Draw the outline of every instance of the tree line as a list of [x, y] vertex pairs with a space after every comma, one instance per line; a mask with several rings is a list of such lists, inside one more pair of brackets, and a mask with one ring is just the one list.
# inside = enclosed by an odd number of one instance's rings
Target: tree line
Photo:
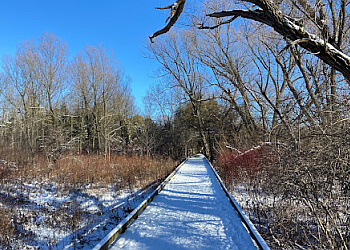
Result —
[[[156, 155], [166, 155], [178, 159], [182, 158], [190, 153], [194, 153], [202, 147], [196, 136], [190, 135], [193, 139], [189, 141], [183, 136], [188, 128], [196, 133], [195, 126], [187, 120], [193, 120], [191, 110], [186, 106], [178, 106], [175, 117], [170, 120], [163, 120], [152, 112], [142, 116], [136, 111], [134, 100], [129, 87], [130, 79], [121, 69], [119, 64], [111, 52], [101, 46], [86, 46], [83, 51], [70, 58], [67, 44], [51, 33], [46, 33], [36, 40], [26, 41], [19, 46], [15, 55], [5, 55], [2, 61], [0, 79], [1, 88], [0, 107], [0, 143], [2, 147], [10, 147], [29, 151], [32, 155], [45, 154], [49, 160], [56, 161], [65, 153], [93, 153], [109, 155], [118, 153]], [[149, 106], [153, 102], [149, 100], [144, 103]], [[212, 113], [221, 112], [217, 107]], [[157, 92], [152, 90], [153, 95]]]
[[128, 79], [111, 53], [101, 46], [87, 46], [82, 52], [70, 59], [68, 55], [68, 45], [52, 34], [46, 33], [37, 40], [23, 42], [18, 48], [14, 56], [8, 55], [3, 58], [1, 77], [1, 144], [26, 149], [33, 153], [44, 151], [49, 154], [59, 153], [63, 150], [68, 149], [83, 151], [99, 152], [115, 146], [116, 142], [126, 145], [132, 140], [130, 130], [132, 124], [131, 120], [135, 114], [135, 107], [128, 83]]

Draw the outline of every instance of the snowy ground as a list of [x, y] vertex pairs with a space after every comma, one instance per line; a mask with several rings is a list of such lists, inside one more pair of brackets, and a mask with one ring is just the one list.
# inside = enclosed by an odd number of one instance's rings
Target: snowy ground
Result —
[[188, 160], [154, 200], [148, 206], [143, 212], [117, 240], [113, 245], [111, 249], [118, 249], [122, 248], [127, 249], [254, 249], [258, 248], [254, 244], [247, 230], [242, 223], [239, 217], [221, 188], [207, 162], [203, 157], [193, 157]]
[[145, 199], [174, 168], [176, 164], [171, 158], [112, 155], [110, 159], [106, 160], [105, 156], [93, 154], [88, 155], [68, 153], [55, 163], [48, 162], [46, 157], [38, 154], [34, 156], [12, 149], [8, 152], [0, 147], [0, 249], [89, 249], [93, 247], [124, 219], [136, 207]]
[[[17, 228], [18, 232], [22, 237], [13, 239], [10, 246], [0, 246], [0, 249], [90, 249], [94, 246], [110, 231], [151, 193], [156, 185], [151, 185], [146, 189], [137, 191], [123, 190], [116, 190], [114, 186], [102, 187], [90, 184], [80, 188], [66, 191], [62, 190], [57, 183], [49, 182], [40, 183], [35, 182], [21, 184], [21, 186], [13, 184], [11, 190], [7, 185], [5, 190], [4, 185], [0, 185], [2, 189], [0, 192], [1, 200], [9, 203], [0, 202], [0, 208], [11, 205], [15, 211], [19, 222]], [[15, 200], [11, 204], [9, 200]]]

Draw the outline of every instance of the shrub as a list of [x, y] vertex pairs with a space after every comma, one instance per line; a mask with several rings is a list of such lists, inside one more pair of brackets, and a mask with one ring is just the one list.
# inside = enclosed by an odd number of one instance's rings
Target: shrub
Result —
[[262, 171], [262, 167], [267, 165], [274, 161], [275, 161], [275, 157], [271, 150], [265, 147], [260, 146], [242, 152], [234, 150], [236, 151], [227, 150], [220, 152], [217, 162], [217, 166], [221, 175], [225, 180], [229, 187], [232, 185], [234, 180], [238, 182], [252, 181], [259, 177], [259, 172]]

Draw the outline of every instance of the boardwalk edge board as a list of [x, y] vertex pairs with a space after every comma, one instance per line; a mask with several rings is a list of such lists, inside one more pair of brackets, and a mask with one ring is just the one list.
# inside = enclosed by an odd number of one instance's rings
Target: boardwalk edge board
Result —
[[205, 158], [215, 175], [221, 187], [230, 201], [236, 211], [240, 217], [244, 225], [247, 229], [255, 242], [260, 249], [266, 250], [270, 249], [263, 238], [261, 236], [257, 229], [245, 214], [242, 209], [236, 201], [229, 192], [218, 174], [212, 165], [207, 158]]
[[125, 218], [109, 233], [93, 248], [93, 250], [106, 249], [114, 242], [119, 235], [123, 233], [131, 222], [136, 219], [139, 215], [147, 206], [154, 198], [157, 194], [158, 195], [163, 188], [178, 171], [187, 161], [189, 159], [186, 159], [158, 186], [156, 190], [149, 195], [141, 204], [137, 207]]

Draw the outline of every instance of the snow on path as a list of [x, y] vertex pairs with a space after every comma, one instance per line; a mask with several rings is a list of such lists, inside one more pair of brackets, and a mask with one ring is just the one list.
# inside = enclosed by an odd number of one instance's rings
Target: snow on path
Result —
[[140, 215], [116, 241], [111, 247], [111, 249], [257, 249], [252, 240], [247, 230], [243, 225], [239, 217], [226, 196], [206, 160], [203, 156], [199, 156], [191, 158], [182, 166], [178, 172]]

